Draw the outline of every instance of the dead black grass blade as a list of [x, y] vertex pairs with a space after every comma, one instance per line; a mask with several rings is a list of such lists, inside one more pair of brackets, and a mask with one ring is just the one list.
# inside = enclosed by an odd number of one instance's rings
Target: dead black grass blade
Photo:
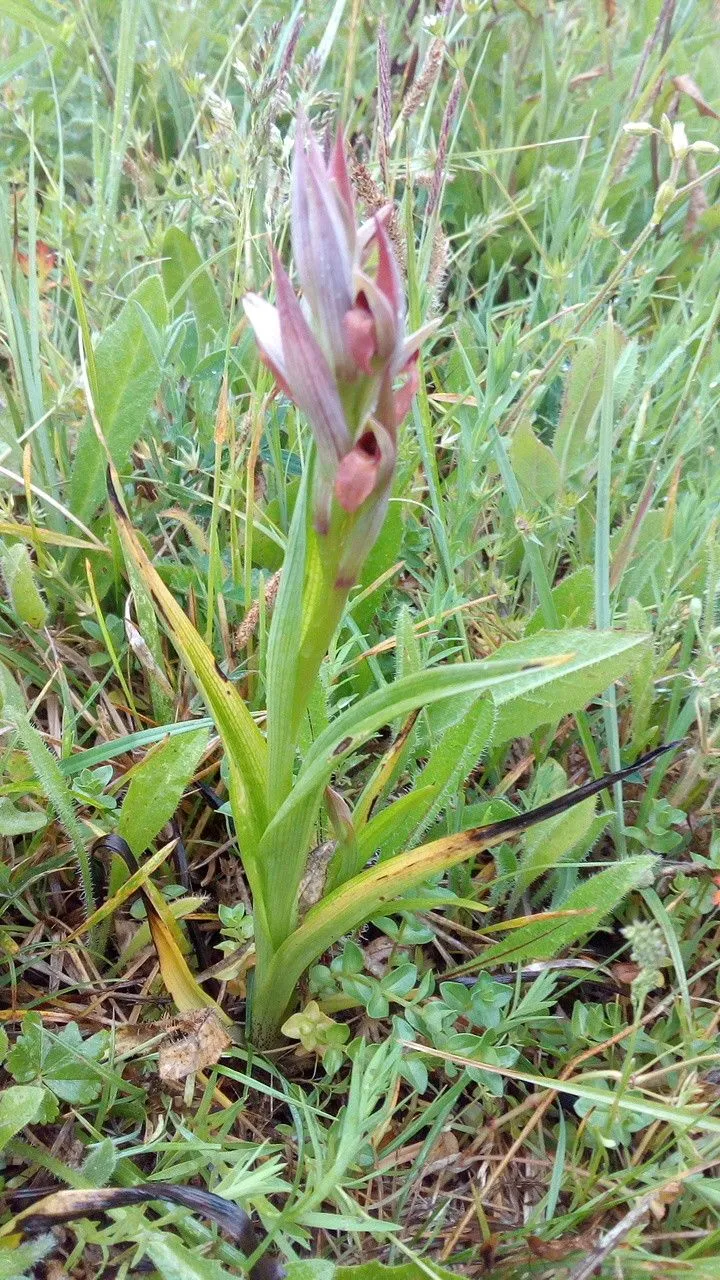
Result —
[[[49, 1193], [21, 1212], [4, 1228], [4, 1232], [36, 1234], [53, 1226], [68, 1223], [80, 1218], [93, 1218], [119, 1208], [163, 1200], [183, 1207], [214, 1221], [248, 1259], [261, 1247], [265, 1238], [255, 1227], [246, 1211], [219, 1195], [193, 1187], [158, 1182], [147, 1186], [85, 1190], [63, 1190]], [[281, 1263], [274, 1257], [264, 1254], [248, 1268], [250, 1280], [281, 1280], [285, 1273]], [[8, 1196], [11, 1208], [15, 1209], [27, 1197], [21, 1192]]]
[[505, 834], [509, 837], [522, 832], [542, 822], [565, 812], [582, 801], [638, 774], [646, 767], [671, 751], [678, 749], [683, 745], [683, 741], [673, 741], [649, 752], [630, 765], [592, 780], [545, 803], [524, 813], [476, 828], [471, 834], [476, 836], [479, 841], [492, 838], [494, 844], [496, 836]]

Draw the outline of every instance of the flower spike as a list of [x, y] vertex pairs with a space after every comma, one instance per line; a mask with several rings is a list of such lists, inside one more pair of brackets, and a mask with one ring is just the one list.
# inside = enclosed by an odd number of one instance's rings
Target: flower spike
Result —
[[420, 345], [436, 329], [436, 321], [407, 336], [405, 323], [406, 309], [400, 272], [385, 225], [393, 209], [388, 203], [359, 227], [343, 132], [339, 129], [326, 161], [303, 112], [297, 115], [292, 169], [291, 218], [293, 256], [303, 296], [302, 306], [276, 254], [272, 251], [276, 307], [254, 293], [242, 301], [262, 355], [280, 387], [308, 418], [316, 441], [317, 463], [314, 485], [314, 523], [318, 535], [329, 538], [342, 529], [343, 545], [333, 552], [338, 588], [352, 585], [382, 525], [392, 487], [397, 451], [397, 430], [408, 411], [419, 382], [418, 357]]

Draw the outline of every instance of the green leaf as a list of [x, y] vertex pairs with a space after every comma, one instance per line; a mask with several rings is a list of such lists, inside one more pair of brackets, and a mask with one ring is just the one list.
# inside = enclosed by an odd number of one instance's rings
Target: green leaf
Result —
[[[558, 461], [563, 478], [569, 476], [584, 460], [584, 446], [587, 433], [601, 400], [603, 388], [606, 347], [606, 330], [602, 325], [588, 341], [578, 348], [571, 361], [561, 413], [553, 440], [553, 452]], [[616, 364], [628, 340], [619, 327], [615, 325], [614, 334]]]
[[527, 419], [521, 419], [513, 433], [509, 448], [510, 460], [525, 498], [531, 500], [533, 505], [546, 502], [558, 495], [562, 485], [559, 463], [556, 456], [550, 448], [536, 437], [531, 424]]
[[195, 245], [188, 235], [178, 227], [170, 227], [165, 234], [162, 246], [162, 276], [166, 297], [175, 315], [182, 312], [187, 297], [195, 317], [201, 346], [206, 346], [221, 332], [226, 322], [214, 282]]
[[21, 1280], [29, 1275], [36, 1276], [35, 1266], [52, 1251], [57, 1248], [57, 1239], [52, 1233], [47, 1233], [26, 1242], [15, 1245], [10, 1249], [0, 1248], [0, 1280]]
[[520, 858], [517, 874], [513, 887], [513, 902], [545, 872], [557, 866], [560, 862], [589, 832], [593, 823], [597, 801], [595, 796], [588, 799], [554, 818], [549, 819], [528, 831], [523, 838], [523, 852]]
[[107, 1186], [111, 1178], [117, 1163], [117, 1151], [113, 1142], [110, 1138], [106, 1138], [91, 1147], [82, 1167], [82, 1173], [83, 1177], [91, 1187], [99, 1188]]
[[7, 1069], [18, 1083], [41, 1082], [58, 1098], [71, 1103], [83, 1104], [91, 1102], [99, 1096], [102, 1085], [102, 1078], [93, 1065], [105, 1051], [108, 1036], [106, 1032], [99, 1032], [84, 1041], [76, 1023], [70, 1022], [54, 1037], [45, 1031], [39, 1014], [30, 1012], [23, 1019], [22, 1032], [7, 1059]]
[[290, 1262], [286, 1268], [286, 1280], [336, 1280], [338, 1269], [334, 1263], [326, 1260], [318, 1259], [306, 1259], [304, 1260]]
[[174, 1235], [169, 1232], [147, 1231], [141, 1235], [140, 1243], [164, 1280], [232, 1280], [233, 1274], [211, 1259], [193, 1252]]
[[555, 722], [567, 714], [580, 710], [622, 676], [630, 672], [641, 658], [647, 644], [647, 636], [629, 633], [570, 630], [540, 633], [530, 638], [502, 646], [494, 657], [499, 659], [523, 658], [528, 664], [568, 653], [568, 661], [555, 667], [541, 667], [498, 682], [492, 690], [498, 713], [494, 734], [495, 743], [506, 742], [529, 733], [541, 725]]
[[575, 889], [561, 905], [560, 909], [584, 914], [547, 921], [534, 921], [513, 931], [508, 938], [491, 946], [483, 952], [480, 961], [483, 968], [490, 964], [517, 963], [530, 959], [547, 959], [593, 931], [604, 917], [611, 913], [631, 891], [649, 884], [656, 859], [648, 854], [625, 859], [594, 874]]
[[119, 816], [117, 834], [126, 840], [135, 856], [139, 857], [151, 844], [166, 823], [172, 818], [206, 748], [208, 740], [207, 730], [201, 728], [185, 735], [171, 737], [154, 748], [134, 770]]
[[[475, 700], [469, 711], [451, 727], [433, 748], [426, 765], [414, 782], [413, 793], [426, 791], [427, 799], [420, 812], [401, 803], [404, 797], [388, 808], [396, 812], [396, 822], [390, 827], [387, 811], [383, 825], [383, 842], [376, 844], [381, 860], [392, 857], [396, 852], [413, 848], [435, 819], [458, 794], [465, 781], [489, 747], [492, 738], [495, 715], [495, 709], [491, 698], [483, 697]], [[372, 839], [372, 821], [364, 835], [364, 844]]]
[[0, 543], [0, 565], [7, 589], [10, 604], [18, 619], [34, 629], [38, 629], [44, 626], [47, 620], [47, 607], [38, 587], [35, 577], [35, 569], [27, 547], [21, 541], [3, 549]]
[[41, 1087], [30, 1085], [16, 1085], [5, 1088], [0, 1095], [0, 1150], [4, 1149], [8, 1141], [28, 1125], [32, 1124], [39, 1115], [46, 1091]]
[[19, 740], [28, 757], [35, 775], [62, 825], [70, 838], [77, 863], [87, 913], [91, 914], [94, 909], [94, 897], [90, 864], [85, 835], [76, 817], [73, 799], [57, 762], [27, 714], [24, 697], [15, 679], [5, 665], [0, 661], [0, 721], [11, 726], [17, 734]]
[[[559, 627], [590, 627], [594, 613], [594, 573], [592, 565], [585, 565], [563, 578], [552, 590], [551, 595]], [[541, 605], [532, 615], [524, 630], [527, 637], [545, 629], [546, 625], [543, 609]]]
[[[113, 462], [121, 471], [128, 466], [132, 449], [141, 433], [148, 413], [159, 389], [162, 373], [158, 357], [158, 342], [150, 337], [153, 331], [162, 331], [167, 323], [167, 310], [160, 276], [154, 275], [142, 282], [129, 296], [115, 321], [106, 329], [95, 350], [95, 365], [98, 387], [96, 413]], [[104, 496], [107, 458], [90, 420], [82, 430], [75, 456], [69, 493], [69, 504], [74, 514], [84, 521], [90, 519]]]
[[39, 830], [46, 826], [48, 821], [47, 815], [34, 811], [23, 810], [17, 807], [9, 797], [0, 797], [0, 836], [13, 837], [31, 833]]

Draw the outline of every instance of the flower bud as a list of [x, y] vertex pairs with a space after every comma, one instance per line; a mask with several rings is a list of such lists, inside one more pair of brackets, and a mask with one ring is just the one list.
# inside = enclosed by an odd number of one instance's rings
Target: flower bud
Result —
[[676, 121], [672, 127], [670, 146], [671, 155], [676, 160], [681, 161], [685, 159], [689, 149], [689, 144], [684, 123], [681, 121]]
[[676, 188], [674, 183], [667, 180], [660, 184], [657, 192], [653, 211], [652, 220], [653, 224], [659, 224], [675, 198], [676, 194]]
[[648, 122], [644, 121], [639, 121], [635, 122], [628, 122], [623, 127], [624, 132], [629, 135], [640, 137], [652, 135], [658, 131]]

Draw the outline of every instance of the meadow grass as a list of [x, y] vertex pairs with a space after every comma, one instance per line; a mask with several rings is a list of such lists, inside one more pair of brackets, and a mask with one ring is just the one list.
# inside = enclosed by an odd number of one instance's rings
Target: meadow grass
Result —
[[[253, 1211], [265, 1234], [257, 1253], [284, 1257], [295, 1280], [411, 1280], [449, 1270], [496, 1277], [716, 1277], [720, 1266], [720, 1178], [717, 787], [720, 606], [720, 340], [718, 7], [708, 0], [550, 5], [543, 0], [386, 6], [375, 0], [290, 4], [184, 0], [0, 0], [0, 526], [4, 590], [0, 602], [0, 940], [3, 1190], [8, 1196], [0, 1275], [220, 1277], [244, 1271], [248, 1252], [178, 1204], [132, 1205], [40, 1235], [12, 1226], [19, 1193], [60, 1187], [79, 1192], [164, 1184], [209, 1190]], [[260, 362], [239, 303], [246, 290], [268, 290], [271, 239], [287, 260], [292, 119], [302, 105], [320, 138], [343, 119], [353, 154], [355, 191], [369, 213], [394, 200], [389, 230], [406, 278], [410, 329], [429, 313], [441, 317], [401, 439], [390, 514], [331, 646], [303, 728], [302, 757], [335, 716], [395, 679], [492, 654], [503, 642], [584, 626], [649, 634], [640, 662], [588, 706], [476, 753], [451, 718], [428, 706], [344, 757], [333, 785], [375, 824], [365, 854], [391, 854], [521, 812], [670, 740], [684, 743], [645, 774], [430, 882], [329, 950], [303, 981], [299, 1010], [282, 1049], [261, 1057], [236, 1031], [252, 963], [252, 908], [226, 809], [228, 776], [212, 720], [158, 622], [146, 584], [120, 541], [106, 493], [107, 445], [139, 543], [264, 728], [270, 620], [311, 436]], [[444, 739], [463, 767], [450, 800], [414, 824], [411, 806]], [[231, 1021], [217, 1043], [192, 1005], [198, 984]], [[394, 849], [382, 821], [391, 797], [407, 804], [406, 843]], [[166, 982], [175, 956], [191, 987]]]

